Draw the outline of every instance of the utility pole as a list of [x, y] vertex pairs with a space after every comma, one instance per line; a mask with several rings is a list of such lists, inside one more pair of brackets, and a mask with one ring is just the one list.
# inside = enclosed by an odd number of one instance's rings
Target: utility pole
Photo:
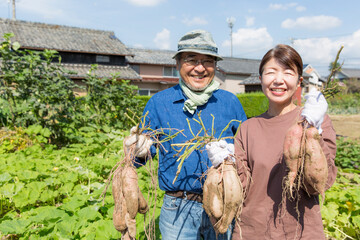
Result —
[[16, 20], [16, 15], [15, 4], [15, 0], [12, 0], [12, 20]]
[[232, 29], [234, 25], [235, 19], [234, 17], [229, 17], [231, 18], [227, 18], [227, 22], [230, 29], [230, 33], [231, 49], [231, 55], [230, 55], [232, 58], [233, 54], [233, 46], [232, 33]]

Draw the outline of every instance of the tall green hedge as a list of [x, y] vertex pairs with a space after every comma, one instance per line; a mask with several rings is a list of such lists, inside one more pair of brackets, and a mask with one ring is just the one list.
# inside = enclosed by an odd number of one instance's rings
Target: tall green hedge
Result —
[[269, 103], [268, 100], [265, 95], [261, 92], [255, 92], [251, 93], [247, 93], [239, 94], [237, 96], [242, 105], [247, 116], [249, 118], [259, 115], [265, 112], [268, 108]]
[[[248, 93], [238, 94], [237, 96], [242, 105], [247, 116], [249, 118], [259, 115], [263, 113], [267, 110], [268, 106], [268, 100], [265, 95], [261, 92], [256, 92], [252, 93]], [[142, 105], [138, 107], [144, 108], [147, 102], [150, 98], [150, 96], [137, 96], [137, 98], [141, 101]]]

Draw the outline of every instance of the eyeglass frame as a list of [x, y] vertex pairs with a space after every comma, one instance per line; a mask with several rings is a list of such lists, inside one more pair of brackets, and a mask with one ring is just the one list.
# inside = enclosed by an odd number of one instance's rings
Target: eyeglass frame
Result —
[[[199, 65], [200, 62], [202, 66], [206, 68], [215, 67], [215, 66], [217, 62], [215, 59], [211, 58], [200, 59], [196, 59], [191, 57], [186, 58], [182, 59], [187, 66], [190, 66], [195, 67]], [[192, 61], [194, 61], [193, 63], [189, 63]], [[211, 67], [210, 65], [211, 63]]]

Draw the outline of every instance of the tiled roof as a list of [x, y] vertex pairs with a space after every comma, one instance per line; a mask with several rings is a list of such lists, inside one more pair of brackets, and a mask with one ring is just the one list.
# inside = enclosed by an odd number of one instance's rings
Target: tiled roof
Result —
[[4, 34], [12, 32], [16, 36], [10, 40], [14, 41], [18, 41], [23, 48], [36, 49], [51, 49], [59, 51], [72, 52], [82, 52], [109, 55], [131, 55], [131, 54], [124, 44], [115, 36], [114, 32], [73, 27], [23, 21], [6, 19], [0, 18], [0, 35], [1, 41]]
[[176, 52], [175, 51], [165, 50], [155, 50], [147, 49], [133, 48], [129, 48], [129, 49], [132, 53], [135, 56], [131, 57], [126, 57], [128, 62], [134, 64], [143, 64], [164, 65], [176, 66], [176, 61], [172, 58]]
[[224, 57], [223, 60], [218, 62], [217, 66], [219, 69], [227, 74], [249, 74], [258, 73], [258, 70], [261, 60], [251, 59], [238, 58]]
[[[133, 69], [128, 66], [116, 66], [98, 65], [97, 69], [93, 72], [99, 77], [109, 77], [114, 74], [118, 73], [118, 75], [120, 79], [131, 80], [140, 80], [141, 78]], [[63, 63], [61, 64], [65, 69], [76, 72], [78, 74], [72, 74], [68, 76], [71, 78], [85, 78], [91, 67], [91, 65], [89, 64], [69, 64]]]
[[252, 75], [247, 78], [243, 80], [242, 79], [241, 85], [260, 85], [261, 83], [261, 81], [259, 79], [259, 74], [257, 73], [253, 73], [255, 74], [250, 74]]
[[341, 68], [341, 73], [348, 77], [349, 78], [360, 78], [360, 69], [348, 68]]

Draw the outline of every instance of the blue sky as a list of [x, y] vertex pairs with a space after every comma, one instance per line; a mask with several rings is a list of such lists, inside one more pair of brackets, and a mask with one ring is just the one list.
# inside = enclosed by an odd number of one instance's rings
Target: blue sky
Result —
[[[230, 29], [227, 22], [228, 18], [234, 17], [232, 55], [235, 57], [257, 59], [261, 59], [267, 50], [279, 43], [292, 45], [301, 55], [305, 64], [311, 64], [322, 75], [327, 75], [329, 63], [334, 60], [340, 46], [345, 45], [340, 57], [340, 63], [344, 62], [344, 67], [355, 68], [360, 68], [360, 0], [303, 0], [299, 1], [268, 0], [16, 0], [16, 19], [21, 20], [94, 29], [114, 31], [116, 36], [129, 47], [140, 47], [152, 49], [163, 49], [176, 50], [177, 42], [182, 35], [191, 30], [198, 29], [204, 29], [211, 32], [219, 48], [220, 55], [231, 56]], [[0, 0], [0, 18], [12, 18], [11, 0]]]

